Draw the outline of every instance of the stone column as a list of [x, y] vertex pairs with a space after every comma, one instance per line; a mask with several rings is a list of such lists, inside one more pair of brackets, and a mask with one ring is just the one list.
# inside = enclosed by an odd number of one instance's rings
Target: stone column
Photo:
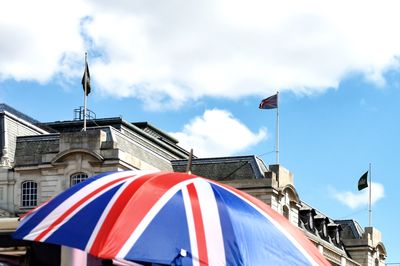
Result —
[[70, 248], [71, 247], [62, 246], [61, 249], [61, 266], [78, 266], [76, 265], [83, 266], [87, 266], [87, 253], [78, 249]]
[[3, 117], [3, 137], [4, 145], [2, 151], [2, 156], [0, 160], [0, 167], [3, 168], [11, 168], [11, 165], [10, 160], [8, 156], [8, 137], [7, 126], [7, 122], [5, 117]]

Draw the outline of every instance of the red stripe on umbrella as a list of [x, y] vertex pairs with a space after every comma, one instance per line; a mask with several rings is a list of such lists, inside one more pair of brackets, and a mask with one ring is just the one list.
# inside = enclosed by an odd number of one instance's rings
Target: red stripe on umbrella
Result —
[[190, 198], [191, 205], [192, 209], [196, 235], [200, 265], [208, 265], [208, 260], [207, 251], [206, 240], [203, 221], [198, 195], [195, 187], [193, 183], [192, 183], [187, 186], [187, 187]]
[[[166, 178], [159, 179], [157, 175], [165, 175], [163, 172], [144, 175], [135, 180], [126, 188], [110, 211], [112, 215], [108, 215], [102, 226], [94, 243], [90, 251], [94, 255], [105, 258], [112, 258], [117, 257], [117, 255], [129, 239], [138, 226], [149, 212], [165, 193], [174, 186], [183, 181], [193, 178], [195, 176], [183, 175], [177, 175], [173, 173], [167, 174]], [[129, 204], [131, 203], [139, 202], [142, 204]], [[147, 191], [152, 191], [152, 193], [147, 193]], [[117, 215], [118, 219], [114, 219]]]
[[100, 187], [84, 197], [72, 206], [57, 219], [49, 226], [38, 235], [34, 240], [37, 241], [41, 241], [46, 235], [63, 222], [64, 222], [66, 218], [85, 203], [95, 196], [99, 194], [108, 188], [117, 183], [126, 179], [130, 178], [132, 176], [127, 176], [129, 177], [125, 177], [117, 179]]

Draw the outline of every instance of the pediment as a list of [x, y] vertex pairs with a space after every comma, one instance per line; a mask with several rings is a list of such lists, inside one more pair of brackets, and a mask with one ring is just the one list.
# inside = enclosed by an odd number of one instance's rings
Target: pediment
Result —
[[382, 258], [386, 258], [387, 256], [386, 248], [385, 247], [383, 243], [381, 242], [379, 242], [376, 246], [376, 250], [378, 250], [380, 255], [384, 257]]
[[58, 154], [57, 155], [51, 162], [52, 166], [53, 165], [64, 163], [65, 159], [72, 155], [81, 154], [87, 156], [89, 156], [93, 162], [103, 162], [104, 160], [104, 158], [99, 154], [90, 150], [82, 149], [71, 149], [62, 152]]
[[294, 186], [289, 184], [279, 189], [282, 195], [286, 195], [284, 194], [288, 193], [290, 200], [296, 203], [299, 203], [300, 201], [299, 195], [298, 194]]

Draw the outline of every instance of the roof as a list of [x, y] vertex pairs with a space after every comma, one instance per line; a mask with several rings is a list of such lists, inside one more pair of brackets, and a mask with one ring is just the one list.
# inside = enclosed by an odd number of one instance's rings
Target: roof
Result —
[[[186, 155], [190, 154], [178, 145], [178, 140], [152, 125], [147, 122], [135, 122], [131, 123], [126, 121], [120, 117], [111, 117], [107, 118], [91, 119], [87, 120], [87, 127], [111, 126], [119, 130], [127, 128], [138, 133], [147, 138], [158, 141], [166, 146]], [[83, 126], [83, 120], [71, 120], [48, 122], [42, 123], [15, 109], [4, 103], [0, 103], [0, 114], [6, 112], [10, 113], [51, 133], [55, 133], [78, 132], [82, 130]]]
[[[157, 143], [167, 149], [173, 152], [178, 154], [181, 158], [189, 155], [188, 151], [177, 145], [178, 141], [162, 131], [157, 128], [146, 122], [138, 122], [132, 123], [128, 122], [120, 117], [112, 117], [110, 118], [103, 118], [91, 119], [87, 121], [87, 128], [96, 128], [106, 126], [110, 126], [122, 132], [123, 130], [126, 134], [127, 131], [134, 132], [153, 142]], [[77, 132], [82, 131], [83, 125], [83, 120], [68, 120], [66, 121], [61, 121], [49, 122], [43, 123], [43, 125], [50, 128], [55, 132], [61, 133], [72, 132]]]
[[[252, 179], [256, 179], [265, 178], [264, 173], [269, 170], [260, 159], [253, 155], [249, 156], [238, 156], [226, 157], [204, 158], [193, 158], [192, 163], [191, 172], [197, 175], [219, 181], [229, 180]], [[175, 172], [185, 172], [187, 167], [188, 160], [175, 160], [171, 162]]]
[[352, 219], [348, 219], [346, 220], [335, 220], [335, 223], [341, 224], [343, 231], [342, 235], [349, 239], [361, 239], [364, 232], [363, 228], [360, 226], [358, 222]]
[[147, 122], [132, 122], [132, 124], [141, 129], [147, 133], [157, 138], [158, 139], [163, 140], [172, 144], [177, 144], [178, 142], [178, 140], [169, 135]]
[[[152, 136], [157, 139], [176, 145], [179, 141], [147, 122], [134, 122], [130, 123], [120, 117], [111, 117], [107, 118], [101, 118], [91, 119], [87, 120], [87, 127], [110, 126], [120, 130], [123, 126], [127, 127], [131, 129], [139, 129], [144, 132]], [[77, 132], [82, 130], [83, 126], [83, 120], [67, 120], [63, 121], [46, 122], [42, 124], [51, 128], [57, 132]]]
[[40, 122], [38, 120], [34, 119], [27, 115], [15, 109], [4, 103], [0, 103], [0, 113], [3, 113], [8, 112], [22, 119], [27, 121], [28, 122], [37, 125], [35, 124], [40, 124]]

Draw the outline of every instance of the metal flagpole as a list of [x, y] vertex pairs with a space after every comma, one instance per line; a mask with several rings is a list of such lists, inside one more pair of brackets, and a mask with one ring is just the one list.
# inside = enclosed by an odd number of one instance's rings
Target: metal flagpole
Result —
[[85, 52], [85, 62], [84, 79], [84, 126], [83, 131], [86, 131], [86, 119], [87, 113], [86, 115], [87, 109], [87, 76], [87, 52]]
[[279, 90], [277, 93], [277, 110], [276, 115], [277, 113], [276, 122], [276, 164], [279, 164]]
[[372, 176], [371, 167], [371, 163], [369, 163], [369, 184], [370, 182], [369, 187], [369, 227], [371, 227], [372, 205], [372, 196], [371, 198], [372, 190]]

